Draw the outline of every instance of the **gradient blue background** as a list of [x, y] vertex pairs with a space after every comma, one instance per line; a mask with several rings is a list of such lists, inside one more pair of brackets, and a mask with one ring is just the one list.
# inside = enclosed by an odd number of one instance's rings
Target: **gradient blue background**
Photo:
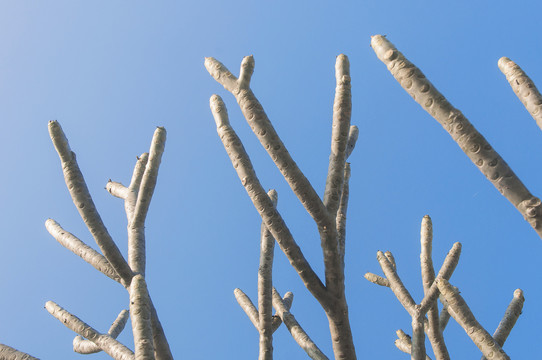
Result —
[[[257, 63], [251, 85], [295, 160], [321, 195], [327, 172], [336, 54], [347, 53], [352, 67], [353, 123], [360, 128], [360, 137], [353, 156], [346, 262], [347, 294], [355, 343], [359, 359], [407, 359], [393, 344], [397, 328], [411, 333], [409, 316], [388, 289], [377, 287], [362, 278], [366, 271], [381, 273], [376, 258], [377, 250], [394, 252], [399, 273], [417, 301], [422, 297], [419, 263], [419, 225], [424, 214], [432, 215], [434, 226], [434, 261], [438, 268], [454, 241], [463, 243], [463, 255], [451, 282], [459, 287], [478, 319], [492, 334], [517, 287], [524, 289], [526, 300], [523, 313], [504, 348], [512, 358], [540, 358], [542, 243], [534, 231], [464, 155], [448, 134], [405, 93], [370, 49], [370, 35], [385, 34], [471, 120], [535, 194], [541, 195], [542, 134], [497, 68], [497, 60], [505, 55], [519, 63], [537, 83], [542, 84], [540, 6], [536, 1], [517, 2], [343, 1], [40, 1], [20, 0], [0, 2], [0, 151], [2, 155], [0, 189], [0, 341], [44, 359], [83, 358], [71, 352], [73, 333], [42, 309], [46, 300], [54, 300], [104, 333], [128, 300], [126, 291], [60, 246], [46, 231], [43, 224], [50, 216], [89, 244], [95, 245], [74, 207], [63, 180], [59, 160], [48, 137], [47, 120], [58, 120], [65, 130], [101, 215], [122, 251], [126, 252], [126, 223], [122, 202], [103, 190], [108, 178], [128, 184], [136, 156], [147, 150], [156, 125], [165, 126], [169, 137], [147, 222], [148, 284], [176, 359], [255, 359], [258, 351], [258, 334], [234, 300], [233, 289], [240, 286], [256, 301], [260, 220], [236, 175], [217, 136], [208, 101], [213, 93], [221, 94], [229, 109], [231, 121], [243, 140], [264, 186], [279, 191], [279, 208], [308, 259], [319, 274], [323, 273], [321, 251], [315, 226], [244, 122], [234, 98], [209, 76], [203, 65], [204, 56], [215, 56], [236, 74], [243, 56], [253, 54]], [[327, 356], [333, 356], [325, 316], [277, 247], [273, 281], [280, 292], [295, 292], [292, 312]], [[480, 354], [461, 328], [451, 320], [445, 334], [452, 359], [475, 358]], [[283, 326], [274, 335], [275, 358], [306, 358]], [[120, 340], [132, 347], [129, 326]], [[91, 358], [106, 359], [104, 353]]]

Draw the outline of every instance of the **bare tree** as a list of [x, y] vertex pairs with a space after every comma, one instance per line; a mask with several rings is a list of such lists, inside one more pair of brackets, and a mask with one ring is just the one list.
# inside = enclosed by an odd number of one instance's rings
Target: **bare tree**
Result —
[[[321, 198], [290, 155], [250, 87], [254, 64], [253, 56], [243, 58], [238, 78], [215, 58], [206, 58], [205, 66], [211, 75], [235, 97], [248, 124], [316, 225], [322, 247], [325, 275], [323, 280], [317, 275], [299, 247], [277, 207], [278, 196], [275, 190], [265, 191], [241, 142], [230, 122], [225, 104], [218, 95], [211, 96], [210, 105], [220, 138], [240, 180], [261, 217], [260, 258], [257, 307], [241, 289], [235, 289], [234, 294], [239, 304], [259, 333], [259, 360], [273, 359], [273, 333], [283, 322], [301, 348], [313, 359], [328, 359], [291, 313], [293, 295], [290, 291], [282, 297], [273, 285], [272, 274], [275, 240], [307, 289], [320, 304], [328, 320], [335, 359], [356, 359], [345, 291], [344, 261], [346, 244], [346, 222], [349, 192], [350, 165], [347, 161], [356, 144], [359, 129], [351, 124], [351, 91], [349, 61], [345, 55], [338, 55], [336, 62], [336, 89], [333, 110], [331, 146], [325, 189]], [[128, 225], [128, 255], [125, 259], [103, 223], [90, 195], [75, 157], [58, 122], [49, 122], [50, 136], [60, 158], [66, 184], [75, 205], [101, 251], [97, 252], [49, 218], [45, 227], [57, 241], [105, 275], [123, 286], [130, 293], [129, 310], [122, 310], [107, 333], [101, 333], [52, 301], [47, 302], [45, 307], [52, 315], [77, 334], [73, 341], [74, 351], [84, 355], [104, 351], [115, 359], [172, 359], [171, 351], [148, 291], [145, 279], [145, 220], [155, 187], [166, 136], [165, 129], [159, 127], [155, 132], [149, 152], [138, 157], [130, 184], [126, 186], [110, 180], [105, 187], [113, 196], [123, 199]], [[523, 292], [518, 288], [493, 336], [478, 322], [455, 286], [449, 282], [458, 263], [462, 247], [460, 243], [454, 243], [439, 271], [435, 273], [432, 256], [433, 231], [430, 216], [425, 216], [422, 221], [420, 262], [424, 297], [417, 303], [400, 278], [396, 261], [391, 252], [377, 252], [377, 259], [384, 276], [371, 273], [364, 274], [368, 281], [390, 289], [411, 317], [412, 337], [401, 329], [397, 330], [396, 347], [416, 360], [427, 359], [425, 340], [427, 335], [436, 359], [450, 359], [444, 339], [444, 331], [451, 316], [464, 329], [486, 359], [510, 359], [502, 348], [519, 316], [524, 302]], [[521, 213], [542, 237], [540, 200], [531, 194], [503, 160], [469, 121], [438, 92], [418, 69], [403, 56], [385, 37], [378, 35], [372, 38], [371, 44], [376, 53], [409, 94], [440, 122], [470, 158], [499, 190]], [[513, 88], [540, 126], [542, 97], [530, 79], [510, 59], [502, 58], [499, 65]], [[133, 350], [116, 340], [127, 322], [129, 316], [131, 320], [134, 341]], [[0, 359], [35, 359], [30, 355], [0, 344]]]

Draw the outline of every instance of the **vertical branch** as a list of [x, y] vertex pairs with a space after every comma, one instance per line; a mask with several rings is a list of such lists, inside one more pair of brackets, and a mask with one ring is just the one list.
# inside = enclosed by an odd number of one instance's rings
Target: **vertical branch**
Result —
[[[428, 293], [431, 286], [435, 279], [435, 274], [432, 259], [432, 247], [433, 231], [431, 218], [427, 215], [422, 219], [421, 232], [421, 252], [420, 257], [421, 265], [422, 283], [423, 281], [424, 295]], [[450, 358], [444, 340], [443, 336], [439, 329], [438, 299], [436, 298], [431, 302], [427, 311], [427, 316], [428, 320], [427, 325], [427, 334], [437, 360], [449, 360]]]
[[145, 263], [146, 259], [145, 252], [145, 242], [144, 225], [152, 197], [155, 188], [162, 155], [164, 151], [166, 136], [166, 130], [162, 127], [158, 127], [155, 132], [152, 141], [148, 159], [141, 181], [134, 210], [133, 217], [128, 225], [128, 262], [132, 270], [136, 273], [145, 274]]
[[504, 160], [492, 147], [488, 142], [459, 110], [453, 107], [446, 99], [431, 83], [417, 67], [408, 60], [383, 35], [372, 36], [371, 45], [377, 56], [387, 67], [392, 74], [405, 90], [432, 116], [440, 123], [470, 159], [497, 189], [505, 197], [509, 200], [537, 232], [542, 238], [542, 203], [539, 198], [533, 196]]
[[[274, 252], [274, 246], [275, 240], [265, 224], [262, 221], [261, 230], [261, 239], [260, 262], [258, 274], [258, 299], [259, 321], [259, 332], [260, 336], [259, 347], [259, 360], [271, 360], [273, 357], [272, 334], [273, 334], [272, 327], [273, 320], [272, 313], [272, 271]], [[277, 202], [277, 191], [271, 190], [267, 193], [276, 208]]]
[[150, 300], [145, 280], [141, 274], [137, 274], [132, 280], [132, 283], [130, 289], [130, 311], [134, 340], [135, 360], [154, 360], [154, 350], [153, 346], [152, 333], [150, 309]]
[[420, 306], [415, 304], [414, 316], [412, 316], [412, 326], [413, 332], [412, 343], [412, 347], [411, 360], [424, 360], [426, 357], [425, 341], [424, 324], [424, 314], [420, 312]]
[[533, 82], [525, 72], [513, 61], [506, 57], [501, 57], [498, 62], [498, 66], [501, 71], [506, 77], [507, 80], [515, 93], [536, 122], [536, 123], [542, 130], [542, 96]]
[[57, 121], [49, 121], [49, 133], [61, 161], [63, 171], [66, 184], [71, 195], [72, 199], [82, 218], [105, 257], [116, 271], [126, 285], [129, 285], [133, 274], [129, 266], [111, 237], [101, 219], [96, 209], [76, 160], [75, 153], [71, 151], [66, 137], [60, 125]]

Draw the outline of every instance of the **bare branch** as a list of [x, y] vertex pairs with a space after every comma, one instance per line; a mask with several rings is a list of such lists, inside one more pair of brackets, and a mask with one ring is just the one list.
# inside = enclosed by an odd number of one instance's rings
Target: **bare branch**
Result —
[[[272, 271], [275, 239], [267, 228], [264, 222], [262, 222], [261, 229], [261, 237], [260, 262], [258, 274], [258, 299], [259, 321], [260, 345], [259, 360], [272, 360], [273, 356], [272, 335], [272, 312], [273, 308], [272, 303], [272, 292], [273, 288], [272, 281]], [[276, 190], [270, 190], [267, 194], [276, 208], [278, 198]]]
[[506, 77], [507, 80], [515, 93], [536, 122], [536, 123], [542, 130], [542, 96], [533, 82], [525, 72], [513, 61], [506, 57], [501, 57], [498, 62], [498, 66], [501, 71]]
[[[96, 344], [88, 340], [83, 339], [79, 334], [73, 339], [73, 348], [75, 352], [82, 354], [88, 354], [100, 352], [101, 350]], [[122, 310], [119, 314], [116, 319], [111, 326], [108, 332], [108, 335], [115, 339], [120, 335], [126, 324], [129, 317], [129, 310]]]
[[[502, 347], [519, 317], [521, 314], [523, 306], [525, 300], [521, 289], [516, 289], [514, 292], [514, 296], [497, 328], [493, 335], [494, 340]], [[482, 360], [485, 360], [485, 357], [482, 357]]]
[[346, 162], [344, 169], [344, 175], [343, 188], [341, 194], [341, 198], [338, 211], [337, 212], [336, 222], [338, 237], [338, 241], [340, 261], [342, 267], [344, 268], [345, 245], [346, 233], [346, 228], [347, 212], [349, 197], [349, 182], [351, 173], [350, 164]]
[[109, 335], [101, 334], [75, 316], [52, 301], [49, 301], [44, 305], [48, 312], [56, 318], [67, 327], [81, 336], [93, 342], [101, 349], [116, 360], [134, 360], [134, 355], [132, 351], [110, 336]]
[[6, 345], [0, 344], [0, 359], [4, 360], [40, 360], [28, 354], [15, 349]]
[[411, 316], [414, 316], [415, 306], [416, 304], [412, 297], [402, 282], [392, 264], [384, 254], [380, 250], [377, 253], [377, 259], [386, 277], [389, 282], [390, 286], [389, 286], [399, 301]]
[[135, 360], [154, 360], [154, 352], [152, 334], [150, 308], [150, 300], [145, 280], [141, 274], [139, 274], [134, 276], [130, 288], [130, 311], [134, 340]]
[[[307, 211], [313, 218], [320, 228], [327, 227], [331, 227], [332, 222], [323, 203], [310, 183], [293, 160], [273, 127], [262, 106], [253, 93], [252, 90], [239, 82], [224, 65], [214, 58], [209, 57], [205, 59], [205, 66], [212, 77], [234, 95], [238, 103], [245, 118], [253, 131], [269, 155]], [[249, 57], [249, 59], [242, 61], [249, 63], [253, 61], [253, 57]]]
[[[288, 292], [284, 295], [283, 300], [283, 304], [285, 308], [289, 311], [292, 305], [294, 296], [292, 292]], [[273, 318], [272, 331], [275, 332], [282, 323], [282, 319], [278, 315], [274, 315]]]
[[[400, 329], [396, 331], [398, 338], [395, 342], [396, 347], [401, 351], [408, 354], [411, 354], [412, 350], [412, 341], [410, 336], [406, 334], [403, 330]], [[425, 360], [431, 360], [430, 356], [425, 355]]]
[[49, 121], [49, 131], [51, 138], [60, 158], [66, 184], [71, 195], [72, 199], [82, 218], [105, 257], [116, 271], [126, 285], [130, 284], [132, 272], [107, 230], [101, 219], [96, 209], [76, 160], [75, 155], [71, 150], [65, 135], [57, 121]]
[[390, 283], [389, 280], [373, 273], [367, 272], [364, 276], [367, 280], [377, 285], [385, 287], [390, 287]]
[[[435, 279], [435, 274], [432, 259], [432, 243], [433, 235], [432, 222], [430, 217], [427, 215], [422, 219], [421, 232], [421, 252], [420, 256], [422, 280], [424, 291], [424, 295], [428, 293], [431, 286]], [[442, 334], [439, 329], [438, 299], [436, 298], [430, 303], [427, 312], [427, 319], [428, 319], [426, 331], [437, 360], [449, 360], [450, 358]]]
[[46, 228], [51, 235], [63, 246], [77, 255], [96, 269], [113, 280], [120, 283], [121, 279], [117, 273], [113, 268], [107, 259], [75, 236], [65, 230], [53, 219], [48, 219], [45, 223]]
[[299, 346], [306, 352], [311, 359], [320, 360], [328, 359], [304, 331], [295, 318], [285, 307], [280, 295], [274, 288], [273, 291], [273, 305], [277, 312], [277, 314], [282, 320]]
[[542, 203], [539, 198], [533, 196], [504, 160], [491, 146], [486, 139], [482, 136], [462, 113], [451, 105], [439, 91], [435, 88], [418, 68], [408, 60], [384, 36], [378, 35], [372, 37], [371, 46], [380, 60], [385, 64], [392, 74], [405, 90], [432, 116], [442, 125], [470, 159], [489, 180], [517, 209], [542, 238]]
[[426, 358], [425, 339], [424, 326], [424, 322], [425, 316], [420, 310], [420, 306], [415, 304], [414, 312], [414, 316], [412, 316], [412, 327], [413, 331], [412, 342], [412, 347], [411, 360], [423, 360]]
[[467, 334], [476, 345], [479, 348], [486, 358], [498, 360], [510, 359], [507, 354], [503, 351], [501, 347], [493, 338], [477, 321], [464, 300], [459, 294], [459, 291], [453, 288], [446, 279], [436, 277], [438, 278], [434, 281], [438, 286], [441, 293], [448, 303], [449, 308], [454, 311], [449, 313], [467, 333]]
[[284, 221], [265, 192], [258, 179], [249, 157], [244, 148], [238, 136], [230, 125], [226, 108], [221, 98], [217, 95], [212, 95], [210, 102], [211, 108], [217, 127], [217, 131], [221, 139], [233, 165], [244, 187], [267, 227], [298, 274], [309, 291], [320, 301], [327, 301], [327, 290], [309, 264], [291, 234]]

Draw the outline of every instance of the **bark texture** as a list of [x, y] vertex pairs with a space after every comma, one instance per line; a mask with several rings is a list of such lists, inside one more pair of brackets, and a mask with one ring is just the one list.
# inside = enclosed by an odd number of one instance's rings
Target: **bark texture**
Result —
[[515, 93], [536, 122], [540, 129], [542, 129], [542, 96], [533, 82], [525, 72], [513, 61], [506, 57], [499, 58], [498, 64], [499, 68], [504, 75]]
[[503, 195], [511, 202], [542, 238], [542, 203], [539, 198], [533, 196], [504, 160], [461, 112], [450, 104], [442, 94], [438, 91], [418, 68], [408, 60], [396, 49], [394, 45], [383, 36], [375, 34], [371, 41], [371, 45], [376, 54], [403, 88], [432, 116], [439, 122], [470, 159], [497, 189]]

